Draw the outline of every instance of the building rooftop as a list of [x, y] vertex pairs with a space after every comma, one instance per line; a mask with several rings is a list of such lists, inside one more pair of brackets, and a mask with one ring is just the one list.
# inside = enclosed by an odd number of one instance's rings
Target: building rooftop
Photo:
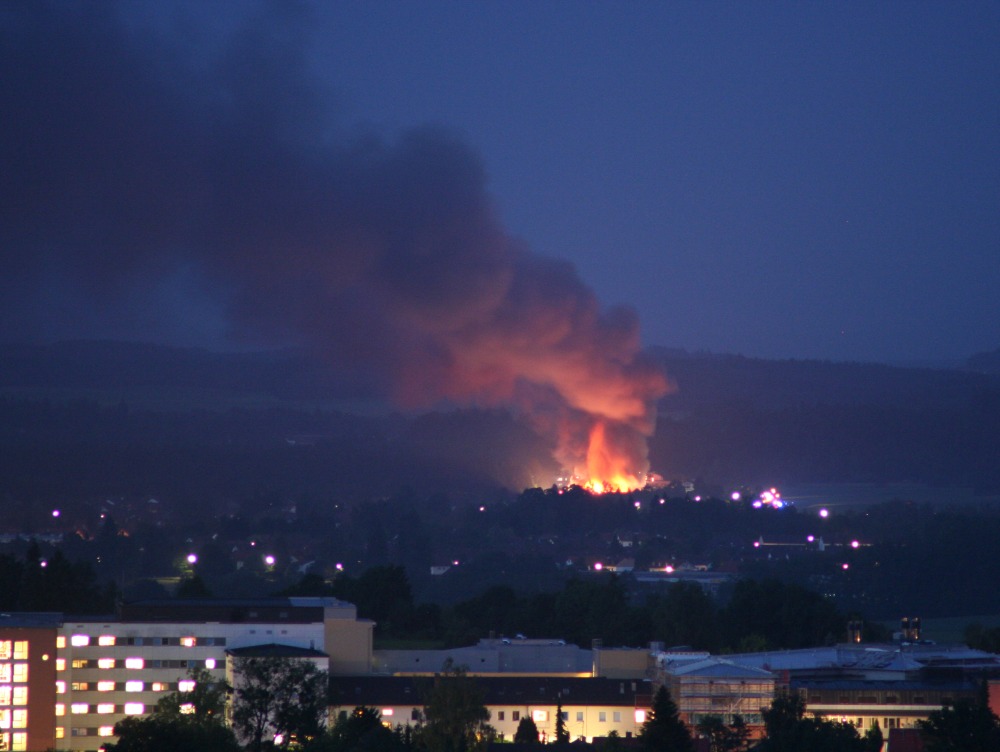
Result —
[[[258, 599], [162, 599], [138, 601], [122, 605], [120, 621], [141, 622], [212, 622], [235, 623], [314, 623], [324, 621], [325, 599], [262, 598]], [[340, 604], [334, 599], [329, 600]]]
[[63, 622], [63, 614], [59, 612], [13, 612], [9, 613], [0, 613], [0, 629], [9, 628], [58, 628]]
[[329, 658], [327, 653], [314, 649], [274, 643], [269, 643], [235, 648], [226, 650], [227, 655], [238, 657], [271, 658]]
[[[633, 707], [650, 707], [652, 690], [649, 682], [598, 678], [524, 677], [487, 676], [470, 678], [482, 691], [486, 705], [505, 705], [562, 704], [566, 706], [583, 705], [598, 705]], [[389, 676], [330, 676], [330, 703], [341, 707], [363, 704], [377, 706], [410, 705], [422, 706], [434, 683], [435, 677]]]

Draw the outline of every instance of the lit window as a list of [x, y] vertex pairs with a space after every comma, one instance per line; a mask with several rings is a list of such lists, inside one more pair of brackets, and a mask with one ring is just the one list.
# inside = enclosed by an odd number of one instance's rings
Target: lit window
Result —
[[144, 662], [143, 658], [139, 657], [131, 657], [125, 659], [125, 669], [142, 669], [144, 666]]
[[12, 641], [8, 640], [0, 640], [0, 660], [9, 660], [12, 656]]
[[98, 646], [114, 646], [116, 642], [116, 639], [114, 635], [101, 635], [98, 639]]
[[11, 748], [13, 752], [24, 752], [27, 748], [27, 733], [23, 732], [17, 732], [12, 735], [12, 741]]
[[55, 706], [55, 716], [65, 716], [65, 705], [61, 703], [57, 703]]
[[0, 729], [9, 729], [11, 725], [11, 711], [3, 707], [0, 711]]
[[100, 714], [111, 714], [115, 712], [115, 707], [114, 703], [102, 703], [97, 705], [96, 712]]
[[205, 659], [205, 669], [216, 669], [216, 659], [212, 658]]
[[82, 669], [87, 667], [87, 660], [83, 659], [74, 659], [71, 664], [72, 669]]
[[158, 692], [167, 691], [167, 688], [166, 684], [159, 682], [153, 682], [150, 687], [151, 691]]
[[17, 706], [28, 705], [28, 686], [17, 686], [13, 688], [13, 705]]
[[84, 691], [89, 690], [89, 683], [85, 682], [71, 682], [71, 690], [76, 691]]
[[101, 681], [97, 683], [97, 690], [100, 692], [105, 692], [114, 691], [115, 687], [115, 681]]
[[195, 707], [193, 703], [184, 703], [179, 706], [179, 710], [181, 714], [195, 714]]
[[104, 737], [108, 737], [113, 735], [113, 726], [102, 726], [98, 728], [98, 736]]
[[12, 714], [13, 720], [13, 728], [18, 729], [22, 729], [27, 727], [27, 723], [28, 713], [26, 709], [15, 709]]
[[183, 680], [178, 682], [178, 691], [183, 692], [188, 692], [192, 691], [195, 687], [195, 681], [189, 680]]
[[125, 692], [141, 692], [143, 689], [143, 681], [126, 681], [125, 684]]
[[12, 688], [8, 685], [0, 686], [0, 706], [8, 706], [12, 704]]
[[124, 713], [127, 715], [140, 715], [144, 713], [144, 705], [141, 703], [125, 703], [124, 708]]
[[11, 682], [12, 670], [12, 665], [9, 663], [0, 663], [0, 682], [7, 683]]
[[534, 722], [547, 722], [547, 711], [541, 710], [534, 710], [532, 713], [532, 718]]
[[65, 659], [61, 658], [56, 658], [56, 671], [64, 671], [66, 668], [66, 663]]
[[81, 647], [88, 646], [90, 642], [90, 635], [76, 634], [71, 636], [70, 642], [72, 646], [77, 647]]
[[13, 656], [15, 660], [28, 660], [28, 641], [15, 641], [13, 648]]
[[13, 681], [16, 683], [26, 683], [28, 680], [28, 663], [22, 664], [14, 664], [13, 669]]
[[71, 714], [87, 714], [89, 711], [89, 705], [86, 703], [73, 703], [71, 706]]
[[113, 669], [115, 666], [115, 658], [99, 658], [98, 661], [98, 668], [103, 669]]
[[61, 649], [66, 647], [66, 640], [65, 636], [59, 635], [61, 636], [57, 636], [56, 645], [57, 649]]
[[61, 739], [65, 737], [65, 727], [61, 726], [56, 726], [55, 731], [55, 736], [57, 739]]
[[393, 716], [394, 714], [394, 709], [392, 708], [386, 708], [382, 709], [381, 714], [384, 717]]
[[196, 637], [187, 636], [181, 638], [180, 642], [182, 646], [187, 647], [196, 647]]

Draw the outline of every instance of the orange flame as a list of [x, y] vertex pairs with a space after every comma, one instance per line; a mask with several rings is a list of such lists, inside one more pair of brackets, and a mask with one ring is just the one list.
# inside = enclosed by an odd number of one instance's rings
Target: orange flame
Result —
[[644, 473], [639, 473], [636, 468], [630, 466], [635, 460], [614, 441], [608, 439], [606, 422], [598, 421], [593, 426], [590, 432], [585, 471], [579, 474], [585, 478], [584, 487], [597, 494], [610, 493], [618, 493], [641, 489], [645, 484]]

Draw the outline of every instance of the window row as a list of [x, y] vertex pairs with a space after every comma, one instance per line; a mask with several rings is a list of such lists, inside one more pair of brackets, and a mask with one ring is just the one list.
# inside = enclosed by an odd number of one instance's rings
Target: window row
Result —
[[[71, 737], [77, 737], [95, 736], [106, 737], [113, 736], [113, 726], [107, 725], [98, 727], [75, 727], [71, 729]], [[57, 726], [55, 735], [57, 739], [65, 738], [65, 728]]]
[[[174, 668], [186, 669], [201, 667], [208, 669], [216, 669], [218, 662], [216, 658], [210, 658], [202, 660], [190, 659], [147, 659], [140, 657], [131, 657], [120, 659], [106, 657], [94, 659], [72, 659], [71, 664], [72, 669], [123, 669]], [[64, 671], [66, 667], [65, 659], [56, 659], [56, 671]]]
[[28, 663], [0, 663], [0, 684], [7, 683], [26, 683], [28, 680]]
[[4, 732], [0, 732], [0, 749], [9, 750], [16, 752], [27, 750], [27, 732], [16, 732], [12, 733]]
[[[129, 636], [121, 637], [113, 635], [101, 635], [96, 637], [85, 634], [74, 634], [69, 637], [69, 644], [74, 647], [84, 647], [95, 645], [105, 647], [118, 645], [131, 646], [179, 646], [188, 647], [211, 646], [226, 646], [226, 638], [213, 636]], [[67, 636], [57, 636], [57, 648], [65, 648], [67, 644]]]
[[[91, 713], [104, 714], [123, 713], [127, 715], [140, 715], [146, 712], [144, 703], [126, 703], [117, 705], [114, 703], [100, 703], [96, 704], [86, 703], [72, 703], [69, 708], [71, 714], [76, 715], [82, 715]], [[62, 703], [56, 703], [55, 708], [55, 716], [66, 716], [66, 705]]]
[[28, 686], [20, 686], [0, 685], [0, 707], [7, 706], [22, 706], [28, 704]]
[[19, 729], [27, 728], [28, 724], [28, 713], [27, 709], [16, 709], [0, 708], [0, 730]]
[[[530, 712], [530, 718], [537, 723], [543, 723], [548, 721], [549, 711], [537, 709]], [[646, 721], [646, 711], [642, 709], [635, 709], [634, 714], [634, 721], [640, 724]], [[608, 711], [598, 711], [598, 723], [608, 723]], [[622, 723], [622, 711], [612, 711], [611, 716], [614, 723]], [[584, 711], [575, 711], [575, 722], [584, 723], [585, 715]], [[516, 722], [521, 720], [521, 711], [515, 710], [510, 712], [511, 720]], [[497, 721], [505, 721], [507, 711], [499, 710], [497, 714]], [[562, 711], [562, 721], [570, 721], [570, 714], [566, 711]]]
[[[195, 682], [191, 680], [183, 680], [176, 682], [144, 682], [140, 680], [131, 680], [123, 682], [108, 681], [86, 682], [73, 682], [69, 683], [69, 689], [75, 692], [89, 691], [108, 692], [118, 691], [133, 692], [151, 691], [156, 692], [176, 691], [185, 692], [194, 690]], [[67, 683], [63, 681], [56, 681], [56, 694], [64, 694], [67, 690]]]
[[29, 646], [28, 641], [0, 640], [0, 660], [28, 660]]

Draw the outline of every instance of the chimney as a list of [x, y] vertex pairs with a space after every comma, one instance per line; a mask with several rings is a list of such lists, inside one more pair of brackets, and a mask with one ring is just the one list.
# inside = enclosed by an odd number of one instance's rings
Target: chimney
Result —
[[859, 620], [852, 620], [848, 622], [848, 642], [856, 644], [861, 643], [862, 641], [863, 622]]

